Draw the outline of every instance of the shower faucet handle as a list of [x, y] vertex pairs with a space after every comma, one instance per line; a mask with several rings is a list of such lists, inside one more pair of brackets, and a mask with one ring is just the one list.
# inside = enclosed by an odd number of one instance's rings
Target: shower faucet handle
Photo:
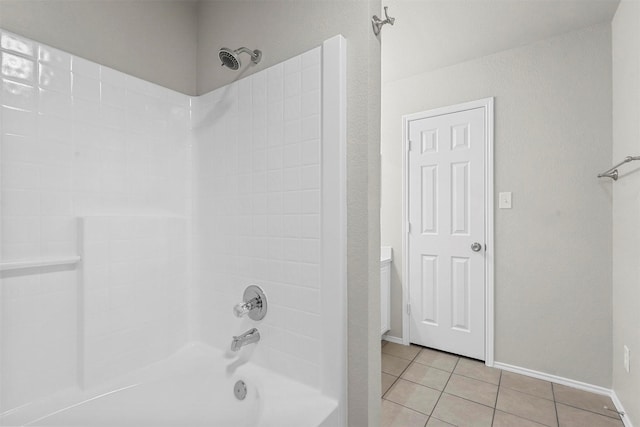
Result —
[[264, 291], [259, 286], [251, 285], [245, 289], [243, 296], [243, 302], [235, 306], [233, 310], [236, 317], [241, 317], [248, 314], [252, 320], [261, 320], [265, 317], [267, 310], [267, 300]]

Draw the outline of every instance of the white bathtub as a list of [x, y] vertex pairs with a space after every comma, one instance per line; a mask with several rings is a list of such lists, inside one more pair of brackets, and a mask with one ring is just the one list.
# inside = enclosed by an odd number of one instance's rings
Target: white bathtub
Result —
[[[326, 396], [317, 390], [293, 381], [251, 363], [244, 363], [219, 351], [201, 344], [191, 344], [169, 359], [95, 389], [83, 391], [70, 390], [4, 413], [0, 419], [0, 426], [47, 426], [118, 427], [123, 426], [148, 427], [227, 427], [231, 426], [254, 427], [316, 427], [322, 425], [337, 407], [337, 401]], [[243, 380], [247, 386], [247, 397], [242, 401], [235, 399], [233, 387], [237, 380]]]

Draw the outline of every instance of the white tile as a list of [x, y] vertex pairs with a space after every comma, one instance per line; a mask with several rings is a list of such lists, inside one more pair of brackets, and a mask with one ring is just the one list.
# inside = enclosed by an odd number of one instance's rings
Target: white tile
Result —
[[306, 190], [311, 189], [316, 189], [320, 188], [321, 173], [319, 165], [313, 165], [309, 166], [301, 167], [301, 188]]
[[40, 218], [37, 216], [15, 216], [11, 217], [2, 217], [3, 245], [28, 244], [39, 244], [40, 240]]
[[301, 99], [298, 95], [285, 99], [284, 104], [284, 120], [295, 120], [301, 118]]
[[284, 133], [283, 138], [284, 144], [290, 144], [297, 143], [301, 141], [301, 120], [291, 120], [284, 123]]
[[77, 252], [76, 245], [76, 241], [42, 241], [41, 244], [41, 256], [46, 257], [62, 257], [71, 255], [75, 255]]
[[[47, 191], [71, 191], [73, 179], [72, 178], [72, 170], [66, 166], [62, 165], [42, 165], [40, 168], [41, 184], [40, 189]], [[47, 214], [47, 211], [43, 209], [43, 214]]]
[[267, 112], [267, 125], [280, 124], [283, 120], [283, 101], [277, 101], [268, 107]]
[[10, 244], [4, 241], [0, 243], [2, 250], [2, 254], [4, 259], [21, 259], [37, 257], [41, 256], [40, 247], [41, 247], [40, 243], [28, 243]]
[[1, 52], [1, 71], [2, 75], [12, 78], [21, 79], [31, 83], [36, 81], [35, 71], [36, 72], [35, 62], [32, 60], [5, 52]]
[[23, 55], [30, 56], [34, 56], [36, 51], [34, 42], [30, 40], [5, 31], [0, 36], [0, 45], [3, 49], [8, 50], [19, 53]]
[[124, 126], [124, 121], [125, 113], [124, 109], [109, 105], [103, 103], [100, 107], [100, 124], [103, 126], [119, 129], [122, 129]]
[[[252, 167], [254, 172], [262, 172], [266, 170], [267, 164], [267, 157], [266, 155], [267, 151], [263, 150], [258, 150], [253, 152], [252, 159]], [[273, 149], [270, 149], [269, 152], [273, 152]]]
[[36, 145], [33, 138], [19, 135], [5, 134], [1, 136], [2, 139], [0, 145], [2, 150], [1, 157], [3, 163], [8, 161], [27, 162], [33, 162]]
[[315, 215], [301, 215], [301, 237], [306, 238], [320, 238], [320, 215]]
[[62, 67], [53, 65], [40, 64], [39, 71], [39, 86], [46, 89], [60, 91], [68, 94], [71, 90], [71, 73], [66, 69]]
[[100, 68], [99, 64], [95, 63], [79, 57], [73, 56], [71, 63], [71, 69], [74, 74], [78, 74], [95, 79], [100, 79]]
[[73, 115], [74, 123], [87, 124], [100, 124], [100, 107], [99, 103], [95, 102], [88, 101], [83, 99], [74, 97], [73, 100]]
[[293, 191], [301, 189], [301, 172], [300, 168], [289, 168], [283, 170], [283, 191]]
[[38, 191], [26, 190], [4, 190], [2, 193], [2, 199], [3, 203], [2, 210], [2, 214], [8, 216], [21, 216], [40, 215], [40, 196]]
[[54, 66], [59, 67], [64, 70], [69, 71], [71, 68], [71, 56], [67, 53], [48, 46], [43, 45], [39, 45], [38, 54], [38, 58], [41, 63]]
[[279, 63], [273, 66], [272, 66], [266, 70], [267, 74], [267, 81], [269, 81], [282, 80], [284, 73], [284, 67], [282, 63]]
[[33, 159], [47, 165], [60, 165], [69, 167], [74, 160], [74, 154], [73, 147], [67, 142], [62, 142], [58, 140], [44, 138], [40, 138], [34, 143], [35, 151], [34, 149]]
[[300, 239], [300, 248], [299, 261], [307, 263], [320, 263], [320, 241], [317, 239]]
[[69, 94], [50, 90], [42, 89], [39, 90], [39, 111], [41, 114], [52, 115], [65, 119], [69, 119], [71, 116], [71, 98]]
[[321, 86], [321, 76], [320, 67], [316, 65], [306, 68], [302, 72], [302, 91], [303, 93], [311, 91], [319, 90]]
[[[282, 277], [282, 281], [288, 284], [295, 285], [299, 285], [301, 281], [301, 267], [300, 263], [293, 261], [290, 262], [286, 261], [283, 264]], [[291, 258], [295, 260], [296, 254], [291, 254]], [[285, 252], [287, 250], [285, 244]], [[285, 253], [285, 258], [288, 255]]]
[[66, 141], [70, 142], [72, 135], [72, 127], [70, 121], [62, 120], [58, 117], [49, 115], [37, 115], [38, 136], [41, 138], [49, 138], [61, 141]]
[[75, 98], [79, 98], [94, 102], [100, 102], [100, 81], [96, 78], [91, 78], [77, 72], [73, 72], [72, 75], [72, 94]]
[[1, 173], [1, 181], [2, 189], [7, 190], [36, 190], [40, 188], [40, 170], [39, 166], [35, 164], [14, 162], [7, 162], [3, 161]]
[[267, 215], [267, 232], [269, 236], [274, 236], [279, 237], [283, 235], [283, 224], [281, 215]]
[[0, 100], [2, 101], [2, 105], [19, 109], [31, 111], [37, 110], [37, 91], [33, 86], [6, 79], [2, 79], [2, 92], [0, 95]]
[[267, 133], [267, 146], [270, 147], [279, 146], [283, 144], [283, 127], [282, 123], [276, 123], [268, 126]]
[[70, 216], [68, 217], [62, 217], [53, 216], [49, 217], [42, 217], [41, 222], [41, 237], [43, 241], [76, 241], [76, 223], [74, 218]]
[[301, 145], [297, 143], [292, 144], [283, 146], [283, 167], [287, 168], [296, 167], [301, 164]]
[[44, 215], [67, 216], [73, 216], [73, 204], [70, 192], [52, 191], [41, 191], [40, 195], [41, 197], [41, 211]]
[[284, 75], [287, 76], [288, 74], [300, 72], [301, 68], [301, 56], [296, 56], [288, 60], [283, 63], [284, 71]]
[[[266, 105], [256, 105], [255, 100], [252, 112], [252, 127], [254, 130], [254, 141], [259, 143], [262, 141], [266, 141], [267, 111]], [[260, 135], [256, 135], [256, 132], [260, 132]]]
[[282, 191], [282, 170], [273, 170], [267, 172], [267, 191]]
[[321, 107], [321, 98], [319, 90], [304, 92], [301, 98], [301, 116], [306, 117], [314, 115], [319, 115]]
[[304, 69], [313, 65], [319, 66], [321, 59], [321, 48], [319, 47], [311, 50], [302, 54], [301, 56], [302, 68]]
[[101, 101], [102, 103], [120, 107], [122, 108], [125, 104], [126, 97], [125, 94], [125, 89], [121, 86], [117, 86], [113, 84], [103, 81], [101, 84]]
[[283, 162], [283, 153], [282, 148], [271, 148], [267, 150], [267, 170], [281, 169]]
[[301, 211], [301, 203], [302, 197], [300, 191], [289, 191], [284, 193], [283, 194], [283, 213], [288, 214], [299, 214]]
[[320, 115], [307, 117], [302, 119], [302, 125], [301, 136], [303, 141], [320, 139], [321, 135], [320, 124]]
[[285, 99], [292, 96], [297, 96], [301, 95], [302, 86], [301, 85], [301, 73], [296, 72], [285, 75], [284, 80], [284, 95]]
[[300, 215], [295, 214], [291, 215], [292, 214], [288, 214], [282, 216], [283, 224], [283, 232], [282, 236], [290, 238], [299, 238], [301, 234], [301, 220]]
[[306, 214], [316, 213], [320, 213], [320, 192], [317, 190], [313, 190], [309, 191], [301, 191], [301, 213]]
[[267, 102], [267, 81], [265, 72], [260, 72], [255, 74], [251, 77], [252, 81], [252, 94], [254, 108], [256, 106], [266, 106]]
[[320, 140], [309, 140], [301, 143], [301, 163], [305, 165], [320, 164]]
[[7, 107], [2, 107], [2, 119], [3, 133], [17, 135], [29, 136], [35, 134], [36, 128], [36, 114], [21, 110], [14, 109]]
[[267, 214], [281, 214], [282, 212], [283, 198], [283, 194], [280, 192], [273, 192], [268, 194], [267, 199]]
[[284, 87], [283, 89], [284, 83], [282, 78], [273, 79], [269, 78], [267, 84], [267, 105], [273, 105], [277, 103], [282, 101], [284, 97]]
[[300, 285], [302, 286], [314, 288], [320, 288], [320, 270], [318, 264], [300, 264], [301, 270]]
[[124, 88], [126, 83], [126, 74], [105, 66], [100, 66], [100, 80], [114, 87]]

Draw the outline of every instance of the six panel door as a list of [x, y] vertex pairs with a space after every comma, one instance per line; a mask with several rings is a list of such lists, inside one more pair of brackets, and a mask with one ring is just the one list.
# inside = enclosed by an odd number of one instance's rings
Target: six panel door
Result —
[[485, 183], [485, 107], [408, 121], [409, 153], [409, 232], [408, 243], [410, 310], [410, 342], [482, 360], [485, 358], [485, 242]]

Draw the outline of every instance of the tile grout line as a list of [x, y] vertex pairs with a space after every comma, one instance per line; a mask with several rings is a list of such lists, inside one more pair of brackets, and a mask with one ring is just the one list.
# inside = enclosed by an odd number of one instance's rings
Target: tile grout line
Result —
[[[425, 423], [425, 427], [431, 417], [431, 414], [425, 414], [412, 408], [406, 406], [402, 404], [384, 398], [385, 395], [389, 393], [395, 384], [401, 379], [401, 375], [408, 369], [415, 360], [422, 350], [421, 348], [413, 358], [409, 362], [409, 363], [401, 373], [397, 376], [395, 381], [390, 385], [388, 389], [380, 399], [385, 400], [422, 415], [426, 415], [427, 419]], [[385, 353], [388, 355], [394, 356], [393, 354]], [[405, 359], [395, 356], [399, 358], [405, 360], [409, 359]], [[414, 383], [420, 385], [422, 384]], [[409, 381], [404, 379], [402, 380]], [[434, 410], [432, 409], [431, 413]], [[435, 409], [435, 404], [434, 407]]]
[[[416, 355], [410, 361], [409, 363], [399, 375], [397, 376], [395, 381], [391, 384], [387, 390], [381, 397], [383, 399], [386, 394], [390, 392], [393, 387], [398, 381], [401, 377], [403, 373], [407, 370], [421, 351], [421, 350], [416, 353]], [[394, 355], [387, 353], [386, 352], [387, 355], [394, 356]], [[408, 360], [409, 359], [405, 359], [398, 357], [399, 358], [404, 360]], [[390, 375], [392, 374], [387, 374]], [[392, 402], [395, 403], [397, 402]], [[418, 412], [420, 411], [415, 411]]]
[[430, 419], [431, 417], [443, 395], [446, 388], [460, 360], [460, 359], [459, 355], [458, 358], [450, 374], [448, 379], [441, 392], [429, 415]]
[[558, 426], [560, 426], [558, 411], [557, 406], [558, 401], [557, 403], [555, 396], [555, 392], [554, 388], [553, 383], [551, 383], [552, 395], [554, 404], [554, 408], [556, 416], [556, 421]]
[[500, 370], [500, 375], [498, 383], [498, 386], [496, 394], [496, 398], [494, 402], [493, 413], [492, 415], [491, 426], [493, 426], [495, 421], [495, 416], [497, 409], [497, 404], [498, 398], [500, 391], [501, 384], [503, 372], [504, 371]]

